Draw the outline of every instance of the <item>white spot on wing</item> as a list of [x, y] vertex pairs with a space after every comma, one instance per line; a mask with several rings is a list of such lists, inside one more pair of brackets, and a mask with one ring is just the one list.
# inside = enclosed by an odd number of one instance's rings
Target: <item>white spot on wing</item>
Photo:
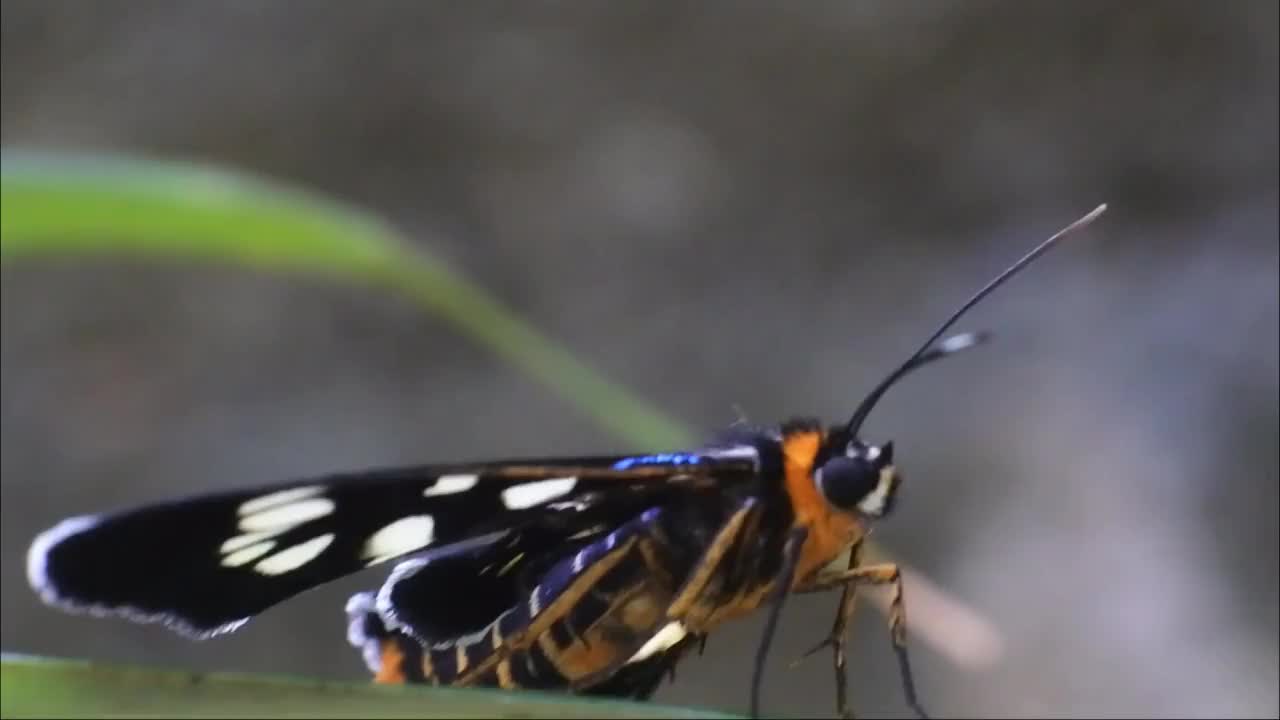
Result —
[[234, 551], [226, 555], [222, 560], [221, 564], [226, 567], [238, 567], [259, 558], [269, 552], [278, 543], [274, 540], [266, 540]]
[[260, 561], [254, 566], [254, 570], [265, 575], [277, 575], [286, 573], [301, 567], [321, 554], [331, 543], [336, 535], [328, 533], [275, 553]]
[[434, 519], [429, 515], [416, 515], [398, 519], [374, 533], [366, 542], [364, 548], [364, 557], [371, 558], [370, 564], [375, 564], [423, 547], [430, 544], [434, 537]]
[[468, 491], [478, 483], [478, 477], [473, 474], [441, 475], [433, 485], [423, 491], [423, 496], [437, 496], [453, 494]]
[[572, 565], [572, 570], [574, 574], [581, 573], [585, 565], [586, 547], [575, 554], [575, 556]]
[[245, 532], [274, 531], [281, 532], [281, 528], [290, 528], [321, 517], [331, 514], [336, 507], [334, 502], [326, 498], [313, 498], [275, 506], [247, 516], [241, 519], [238, 527]]
[[536, 481], [513, 486], [502, 491], [502, 499], [505, 506], [509, 509], [522, 509], [534, 506], [564, 495], [572, 490], [577, 481], [577, 477], [565, 477]]
[[627, 662], [628, 664], [642, 661], [657, 653], [667, 650], [683, 639], [688, 634], [685, 627], [680, 621], [673, 621], [659, 629]]
[[271, 507], [304, 499], [319, 494], [324, 490], [323, 486], [315, 485], [278, 491], [249, 500], [240, 505], [237, 513], [242, 516], [254, 514]]
[[232, 537], [225, 541], [220, 548], [220, 553], [226, 555], [248, 546], [255, 544], [279, 534], [278, 532], [259, 532], [257, 533], [248, 533]]

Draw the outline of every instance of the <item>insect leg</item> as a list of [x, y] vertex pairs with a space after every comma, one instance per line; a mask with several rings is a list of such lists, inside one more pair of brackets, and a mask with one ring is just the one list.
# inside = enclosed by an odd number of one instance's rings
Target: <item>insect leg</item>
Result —
[[[857, 586], [857, 582], [845, 582], [843, 586], [839, 608], [830, 634], [791, 664], [793, 668], [806, 658], [827, 647], [832, 647], [836, 689], [837, 711], [842, 718], [853, 718], [853, 713], [848, 699], [847, 680], [847, 628], [855, 610]], [[862, 538], [859, 538], [850, 549], [847, 567], [850, 570], [857, 568], [861, 560]]]
[[796, 569], [808, 532], [806, 526], [797, 526], [790, 531], [783, 549], [783, 558], [777, 581], [772, 593], [771, 606], [762, 638], [757, 650], [753, 671], [750, 706], [752, 718], [759, 717], [759, 697], [765, 663], [781, 612], [792, 585]]
[[819, 592], [861, 583], [878, 585], [891, 584], [893, 588], [889, 611], [889, 622], [891, 638], [897, 658], [906, 702], [921, 719], [929, 717], [918, 700], [910, 664], [906, 641], [906, 619], [903, 601], [903, 585], [899, 567], [891, 562], [851, 568], [843, 572], [820, 574], [812, 581], [796, 588], [796, 592]]

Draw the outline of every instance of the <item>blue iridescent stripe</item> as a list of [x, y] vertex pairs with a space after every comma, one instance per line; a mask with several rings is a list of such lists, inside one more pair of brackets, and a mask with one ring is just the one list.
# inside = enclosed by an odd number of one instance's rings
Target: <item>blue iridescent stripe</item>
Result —
[[686, 453], [662, 453], [658, 454], [647, 455], [628, 458], [618, 461], [612, 468], [619, 470], [624, 470], [635, 466], [656, 465], [686, 465], [699, 464], [704, 459], [701, 455]]

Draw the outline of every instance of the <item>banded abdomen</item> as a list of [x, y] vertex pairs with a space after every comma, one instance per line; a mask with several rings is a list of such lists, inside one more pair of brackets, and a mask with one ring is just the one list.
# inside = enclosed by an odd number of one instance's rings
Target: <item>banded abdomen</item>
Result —
[[[557, 559], [549, 568], [536, 574], [533, 588], [521, 588], [513, 573], [494, 572], [492, 565], [478, 566], [507, 557], [500, 551], [456, 561], [445, 559], [394, 573], [377, 600], [370, 594], [356, 595], [347, 608], [352, 617], [351, 641], [362, 649], [379, 682], [425, 682], [434, 684], [536, 689], [569, 689], [641, 697], [651, 694], [662, 676], [695, 639], [683, 625], [671, 623], [666, 615], [726, 514], [718, 508], [704, 509], [696, 515], [688, 509], [652, 508]], [[459, 616], [455, 625], [468, 623], [476, 629], [447, 636], [431, 623], [451, 614]], [[505, 595], [511, 602], [498, 611], [493, 605], [492, 598]], [[517, 554], [506, 562], [519, 563]], [[488, 585], [476, 579], [491, 577]]]

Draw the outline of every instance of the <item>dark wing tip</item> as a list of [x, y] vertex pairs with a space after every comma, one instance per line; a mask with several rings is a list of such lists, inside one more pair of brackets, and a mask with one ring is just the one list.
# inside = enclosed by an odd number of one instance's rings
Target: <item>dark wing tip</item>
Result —
[[57, 556], [59, 552], [74, 551], [74, 546], [68, 547], [71, 542], [92, 534], [102, 526], [104, 517], [95, 515], [71, 516], [37, 535], [30, 545], [27, 555], [27, 577], [29, 585], [46, 605], [71, 614], [87, 615], [100, 618], [120, 618], [141, 624], [161, 624], [170, 630], [192, 639], [200, 640], [234, 631], [248, 621], [247, 617], [216, 624], [201, 624], [173, 613], [136, 607], [126, 604], [104, 604], [90, 599], [75, 591], [73, 579], [60, 566], [65, 558], [61, 562]]
[[69, 538], [90, 531], [100, 523], [98, 516], [85, 515], [67, 518], [36, 536], [28, 550], [27, 559], [27, 576], [29, 584], [47, 604], [56, 604], [64, 600], [55, 581], [49, 574], [49, 562], [51, 552]]

